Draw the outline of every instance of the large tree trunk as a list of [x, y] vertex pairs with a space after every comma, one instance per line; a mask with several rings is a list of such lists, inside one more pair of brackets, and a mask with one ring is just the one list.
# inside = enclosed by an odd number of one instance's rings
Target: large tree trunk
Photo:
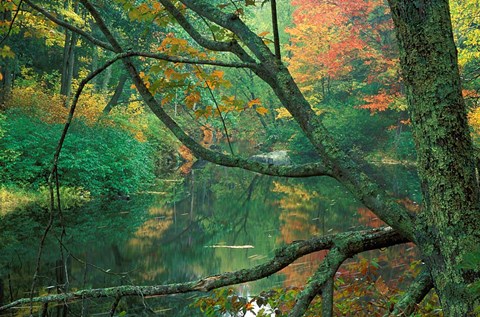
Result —
[[479, 272], [461, 269], [465, 254], [472, 251], [480, 245], [480, 216], [478, 202], [478, 186], [475, 174], [475, 157], [468, 127], [465, 104], [462, 97], [460, 78], [457, 63], [457, 54], [453, 38], [448, 4], [448, 0], [421, 0], [417, 1], [389, 0], [399, 42], [401, 63], [416, 144], [418, 159], [418, 171], [422, 185], [423, 201], [422, 211], [416, 223], [417, 242], [432, 276], [435, 289], [441, 301], [445, 316], [472, 316], [474, 307], [479, 304], [472, 293], [468, 291], [467, 285], [478, 279]]

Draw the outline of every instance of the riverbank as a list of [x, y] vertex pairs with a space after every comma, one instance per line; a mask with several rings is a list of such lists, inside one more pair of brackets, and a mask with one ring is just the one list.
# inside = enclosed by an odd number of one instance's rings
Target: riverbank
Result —
[[[0, 186], [0, 217], [18, 209], [23, 209], [32, 204], [38, 205], [44, 208], [48, 208], [49, 204], [49, 191], [47, 187], [43, 186], [36, 190], [27, 189], [14, 186]], [[89, 192], [79, 187], [60, 187], [61, 204], [63, 209], [67, 209], [83, 205], [91, 199]]]

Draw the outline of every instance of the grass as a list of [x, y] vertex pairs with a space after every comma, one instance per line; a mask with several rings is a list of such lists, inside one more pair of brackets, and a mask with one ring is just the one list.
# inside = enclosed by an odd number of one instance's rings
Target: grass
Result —
[[[3, 216], [16, 210], [25, 208], [32, 204], [36, 204], [47, 209], [50, 203], [50, 195], [47, 187], [42, 187], [37, 190], [29, 190], [13, 186], [0, 186], [0, 216]], [[70, 187], [60, 187], [60, 193], [62, 209], [67, 209], [79, 206], [90, 200], [90, 193], [82, 188]]]

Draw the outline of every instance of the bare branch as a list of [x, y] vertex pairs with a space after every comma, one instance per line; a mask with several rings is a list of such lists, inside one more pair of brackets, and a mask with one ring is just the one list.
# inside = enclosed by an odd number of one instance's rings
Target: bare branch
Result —
[[113, 47], [109, 45], [109, 44], [97, 39], [91, 35], [81, 29], [74, 26], [62, 20], [57, 18], [52, 14], [47, 11], [29, 0], [23, 0], [25, 3], [35, 10], [39, 12], [43, 15], [48, 19], [57, 24], [66, 28], [67, 29], [80, 35], [94, 44], [103, 48], [110, 51], [114, 51]]
[[410, 316], [414, 311], [418, 303], [420, 303], [433, 287], [433, 281], [429, 272], [424, 269], [416, 278], [409, 287], [405, 294], [404, 293], [402, 297], [395, 306], [393, 312], [388, 316]]
[[121, 295], [117, 295], [114, 302], [113, 302], [110, 312], [110, 316], [113, 317], [115, 314], [115, 312], [122, 297]]
[[274, 257], [270, 261], [252, 268], [206, 277], [195, 281], [173, 284], [150, 286], [135, 286], [129, 285], [106, 288], [83, 290], [61, 294], [43, 296], [32, 298], [22, 298], [1, 307], [0, 312], [14, 307], [31, 303], [38, 303], [72, 301], [76, 300], [111, 297], [165, 295], [193, 292], [204, 292], [223, 287], [256, 280], [269, 276], [279, 271], [303, 256], [315, 252], [340, 246], [341, 250], [348, 250], [350, 256], [354, 252], [360, 252], [409, 242], [390, 227], [335, 234], [294, 242], [277, 250]]
[[139, 52], [129, 51], [129, 56], [139, 56], [168, 61], [170, 62], [188, 64], [217, 66], [235, 68], [247, 68], [254, 69], [258, 68], [258, 64], [254, 63], [240, 62], [234, 62], [217, 60], [199, 59], [191, 59], [182, 57], [172, 56], [165, 54], [159, 53]]
[[278, 25], [277, 10], [276, 0], [270, 0], [271, 4], [272, 25], [274, 37], [274, 41], [275, 55], [278, 60], [281, 61], [280, 41]]
[[18, 15], [18, 14], [20, 11], [23, 0], [20, 0], [19, 4], [18, 5], [14, 15], [9, 25], [7, 32], [4, 37], [0, 40], [0, 45], [2, 45], [10, 35], [11, 32], [13, 28], [13, 26]]

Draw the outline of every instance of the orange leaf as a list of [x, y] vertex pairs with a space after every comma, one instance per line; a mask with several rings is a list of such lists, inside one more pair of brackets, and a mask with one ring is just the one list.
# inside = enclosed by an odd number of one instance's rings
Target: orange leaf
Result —
[[213, 71], [211, 75], [213, 76], [211, 77], [215, 77], [219, 79], [223, 78], [224, 72], [219, 70], [214, 70], [216, 71]]
[[248, 102], [248, 104], [247, 104], [249, 108], [250, 108], [255, 105], [261, 105], [261, 102], [259, 98], [255, 98], [257, 99], [254, 99]]
[[388, 287], [383, 280], [382, 277], [379, 277], [375, 283], [375, 286], [379, 293], [385, 296], [388, 293], [389, 289]]
[[264, 114], [268, 113], [268, 109], [267, 109], [263, 107], [257, 107], [255, 110], [261, 115], [266, 115]]
[[176, 71], [171, 68], [167, 68], [164, 72], [164, 74], [166, 78], [170, 78], [175, 72]]

